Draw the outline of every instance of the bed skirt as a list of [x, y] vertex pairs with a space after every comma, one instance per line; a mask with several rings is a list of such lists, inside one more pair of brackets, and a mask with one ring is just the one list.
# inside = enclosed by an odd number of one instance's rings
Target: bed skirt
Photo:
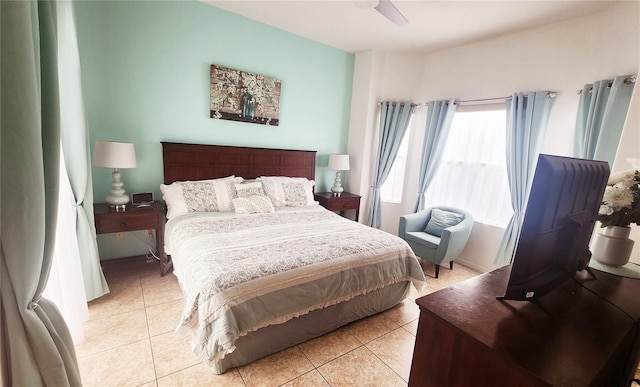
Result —
[[241, 337], [235, 343], [236, 349], [222, 359], [213, 362], [209, 364], [214, 373], [221, 374], [229, 369], [245, 365], [261, 358], [323, 335], [349, 323], [372, 315], [391, 308], [404, 299], [409, 292], [411, 282], [400, 282], [356, 297], [348, 301], [321, 309], [315, 310], [309, 313], [292, 319], [282, 324], [278, 324], [265, 327]]

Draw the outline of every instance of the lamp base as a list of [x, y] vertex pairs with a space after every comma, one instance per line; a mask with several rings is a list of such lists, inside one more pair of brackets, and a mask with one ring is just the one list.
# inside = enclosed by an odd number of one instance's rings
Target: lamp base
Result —
[[114, 212], [126, 212], [126, 205], [122, 204], [123, 205], [116, 205], [110, 204], [110, 210]]
[[340, 171], [336, 171], [336, 176], [333, 187], [331, 189], [332, 194], [333, 192], [333, 196], [339, 197], [344, 190], [342, 186], [341, 185]]
[[116, 168], [112, 173], [112, 181], [110, 194], [105, 197], [105, 201], [117, 212], [126, 211], [126, 204], [130, 201], [129, 196], [125, 194], [125, 190], [123, 188], [123, 184], [120, 179], [120, 173]]

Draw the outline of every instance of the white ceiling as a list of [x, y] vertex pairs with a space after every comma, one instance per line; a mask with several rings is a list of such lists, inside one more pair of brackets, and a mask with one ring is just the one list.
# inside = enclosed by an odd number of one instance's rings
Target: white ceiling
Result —
[[481, 40], [504, 34], [573, 18], [600, 11], [609, 6], [615, 0], [597, 1], [578, 1], [572, 0], [554, 1], [532, 0], [521, 1], [513, 0], [491, 1], [457, 1], [391, 0], [410, 22], [406, 26], [398, 27], [373, 8], [377, 1], [359, 0], [200, 0], [226, 10], [275, 27], [351, 53], [368, 50], [427, 52]]

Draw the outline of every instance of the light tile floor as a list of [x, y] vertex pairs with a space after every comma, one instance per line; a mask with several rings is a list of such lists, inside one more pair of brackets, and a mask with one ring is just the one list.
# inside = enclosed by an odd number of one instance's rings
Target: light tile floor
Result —
[[[104, 264], [104, 272], [112, 293], [91, 302], [89, 306], [90, 320], [84, 324], [85, 339], [76, 348], [82, 379], [85, 386], [334, 386], [406, 386], [409, 375], [419, 311], [414, 301], [418, 295], [414, 288], [406, 299], [392, 309], [348, 325], [320, 337], [219, 375], [213, 374], [190, 350], [189, 337], [173, 333], [181, 314], [182, 296], [175, 276], [171, 273], [161, 278], [157, 262], [148, 263], [142, 257]], [[425, 269], [429, 293], [480, 274], [458, 263], [451, 272], [446, 265], [442, 267], [438, 279], [433, 278], [434, 266], [425, 263]]]

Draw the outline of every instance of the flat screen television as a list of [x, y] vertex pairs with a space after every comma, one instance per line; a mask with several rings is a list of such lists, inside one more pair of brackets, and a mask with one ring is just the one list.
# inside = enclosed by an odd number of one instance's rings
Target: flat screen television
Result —
[[540, 154], [538, 160], [522, 226], [505, 295], [499, 299], [522, 300], [533, 300], [542, 296], [574, 275], [578, 271], [588, 268], [590, 257], [589, 244], [610, 171], [607, 162]]

